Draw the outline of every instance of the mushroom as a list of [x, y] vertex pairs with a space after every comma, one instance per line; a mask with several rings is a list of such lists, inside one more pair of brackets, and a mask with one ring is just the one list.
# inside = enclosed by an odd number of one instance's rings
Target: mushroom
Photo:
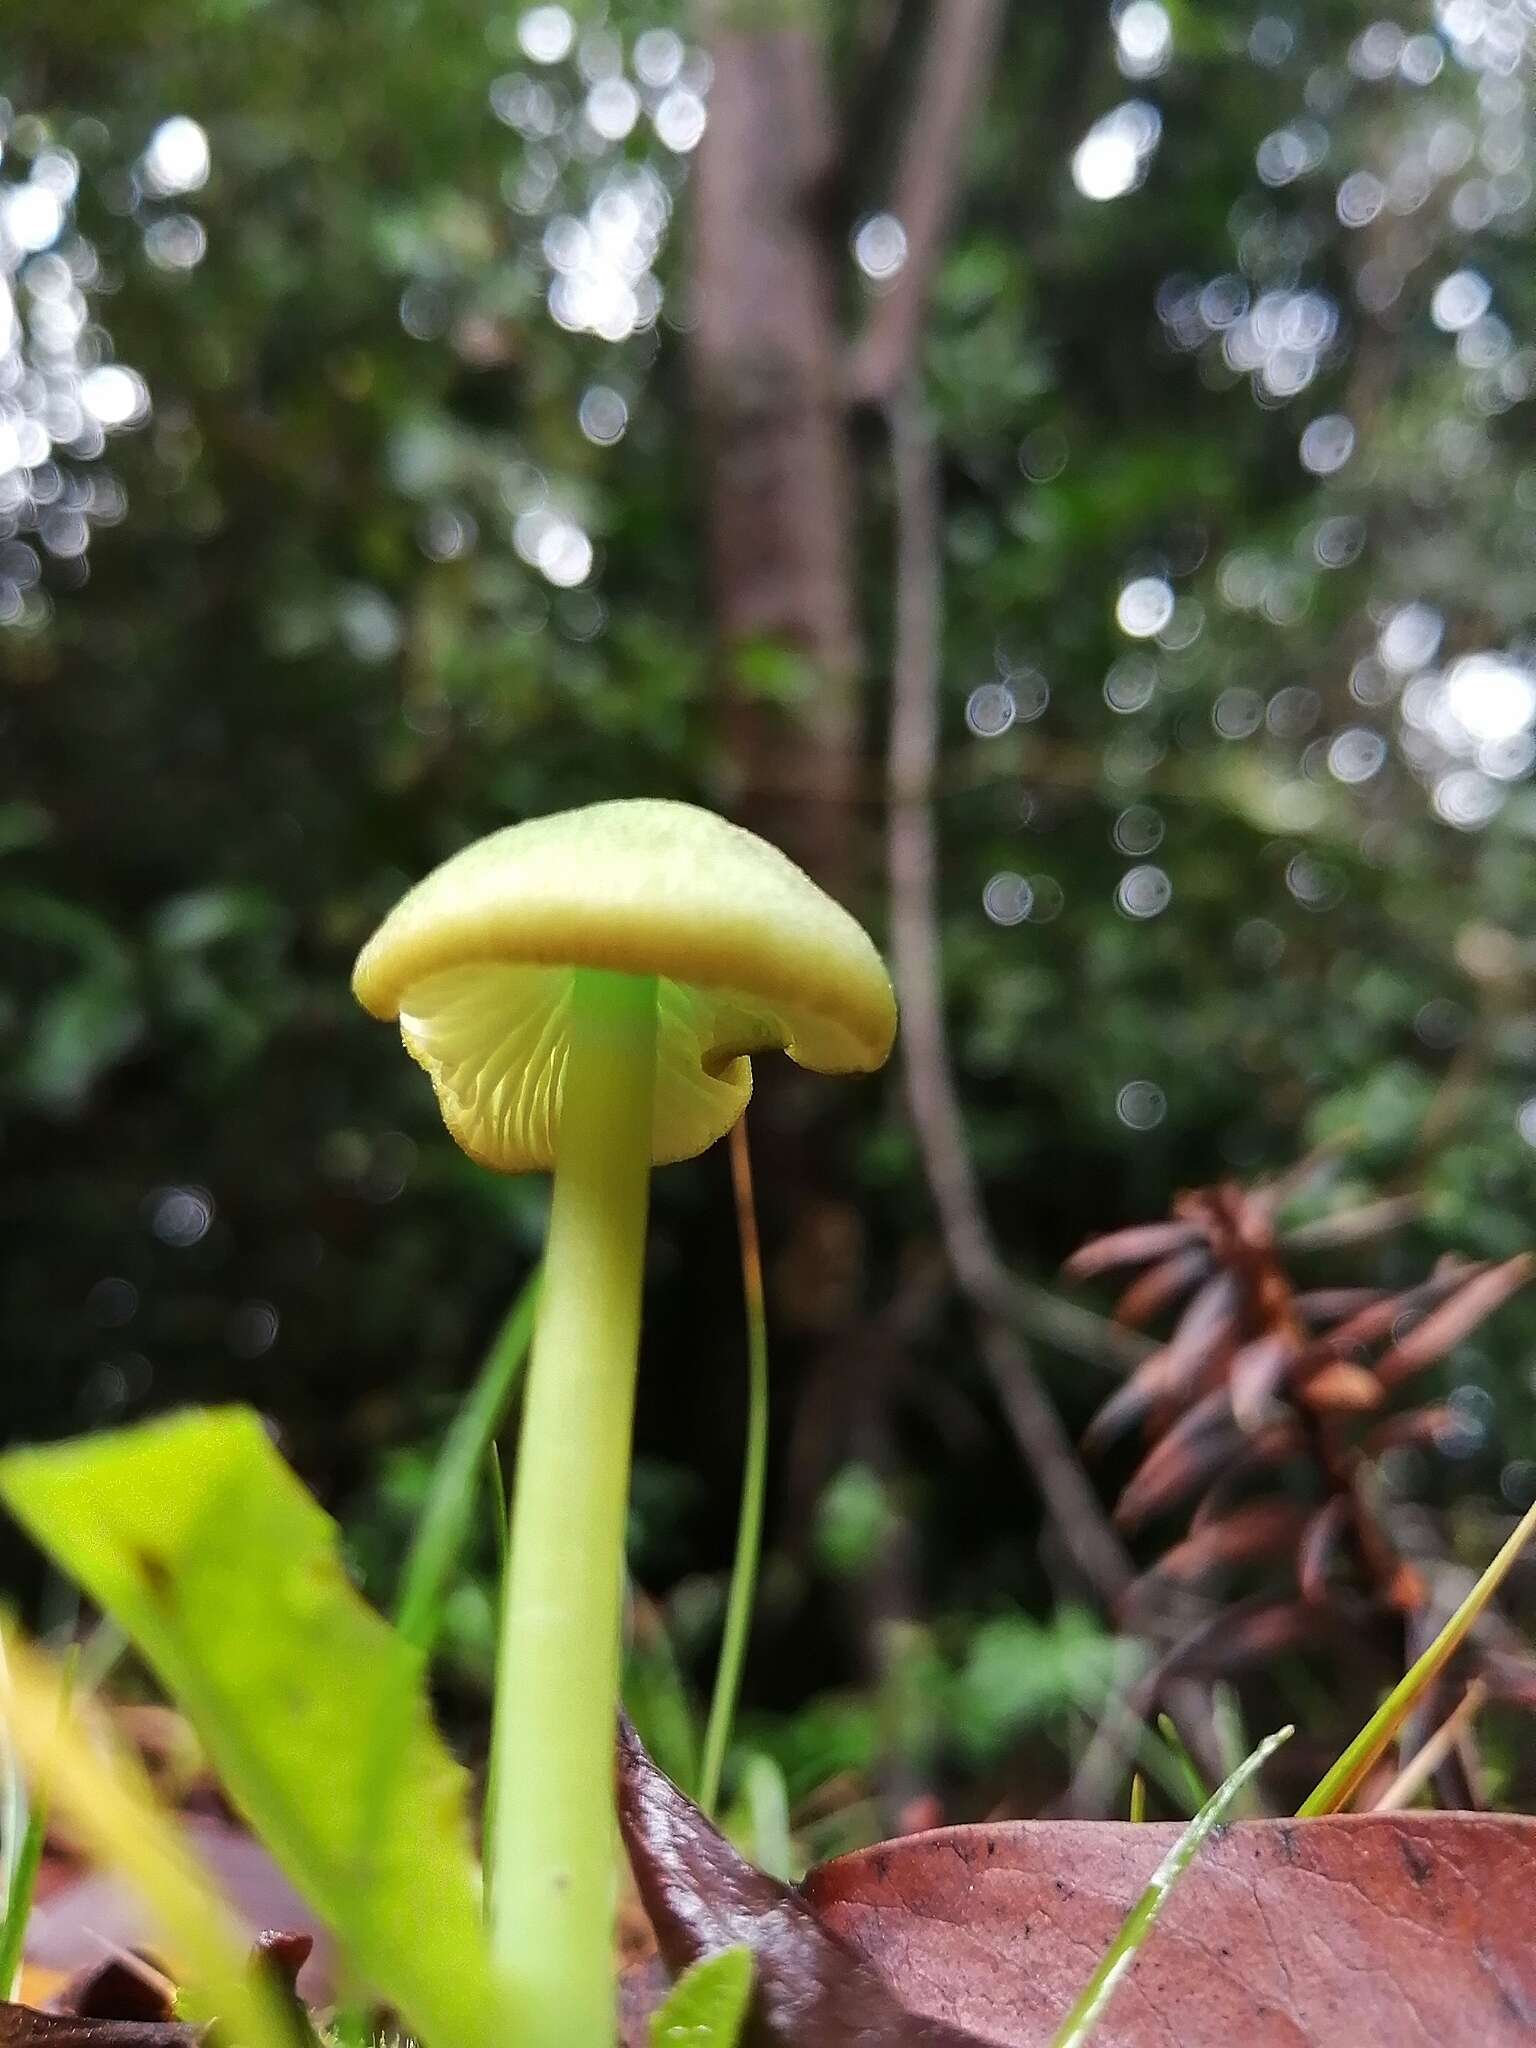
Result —
[[406, 1047], [431, 1077], [448, 1130], [471, 1158], [500, 1171], [553, 1170], [552, 1206], [515, 1478], [511, 1546], [497, 1673], [496, 1772], [488, 1830], [492, 1948], [508, 1976], [519, 2048], [612, 2048], [614, 2017], [611, 1939], [614, 1832], [611, 1757], [617, 1695], [624, 1532], [650, 1166], [695, 1156], [734, 1126], [751, 1096], [750, 1053], [775, 1047], [821, 1073], [870, 1072], [887, 1059], [897, 1020], [890, 980], [866, 932], [774, 846], [702, 809], [669, 800], [619, 800], [532, 820], [492, 834], [449, 859], [403, 897], [359, 955], [352, 988], [367, 1011], [399, 1024]]

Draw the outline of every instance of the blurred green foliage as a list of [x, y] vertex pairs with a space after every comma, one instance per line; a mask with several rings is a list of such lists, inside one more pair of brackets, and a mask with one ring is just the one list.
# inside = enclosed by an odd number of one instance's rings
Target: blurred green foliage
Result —
[[[519, 51], [520, 13], [483, 5], [206, 0], [194, 8], [79, 1], [11, 10], [7, 179], [52, 145], [79, 160], [74, 229], [97, 253], [90, 334], [144, 379], [152, 411], [101, 458], [127, 502], [0, 627], [0, 711], [12, 782], [0, 811], [0, 1096], [5, 1152], [7, 1434], [47, 1436], [196, 1397], [256, 1399], [329, 1499], [352, 1512], [360, 1568], [386, 1596], [439, 1432], [539, 1242], [543, 1189], [490, 1178], [452, 1152], [419, 1075], [348, 997], [351, 954], [402, 885], [467, 838], [514, 817], [607, 794], [728, 791], [707, 641], [694, 439], [686, 381], [688, 161], [641, 119], [626, 139], [573, 142], [579, 53], [541, 68]], [[1522, 651], [1533, 617], [1529, 179], [1482, 220], [1464, 188], [1516, 175], [1527, 121], [1516, 80], [1440, 35], [1429, 82], [1357, 53], [1375, 10], [1339, 0], [1284, 16], [1169, 3], [1172, 60], [1145, 81], [1121, 77], [1108, 14], [1013, 9], [930, 320], [922, 373], [942, 444], [946, 589], [941, 826], [947, 990], [969, 1132], [1007, 1253], [1041, 1278], [1086, 1233], [1162, 1212], [1177, 1185], [1259, 1173], [1331, 1142], [1321, 1209], [1404, 1189], [1424, 1197], [1412, 1229], [1317, 1262], [1323, 1278], [1402, 1283], [1447, 1249], [1500, 1257], [1527, 1243], [1536, 1181], [1530, 785], [1447, 756], [1402, 714], [1378, 643], [1405, 606], [1433, 609], [1444, 652]], [[829, 1777], [872, 1772], [896, 1712], [870, 1667], [863, 1593], [894, 1539], [919, 1542], [903, 1727], [957, 1783], [994, 1768], [1041, 1723], [1094, 1712], [1110, 1646], [1040, 1569], [1037, 1510], [960, 1318], [944, 1315], [884, 1391], [900, 1471], [868, 1458], [807, 1342], [775, 1343], [779, 1519], [750, 1686], [758, 1742], [800, 1800]], [[735, 1501], [742, 1344], [723, 1156], [658, 1177], [632, 1556], [693, 1686], [707, 1673]], [[547, 235], [621, 165], [649, 169], [674, 216], [655, 261], [662, 317], [616, 343], [550, 319]], [[1526, 1302], [1456, 1359], [1457, 1466], [1412, 1453], [1404, 1485], [1523, 1506], [1536, 1483]], [[877, 1308], [934, 1223], [894, 1077], [857, 1093], [850, 1136], [871, 1237], [864, 1306]], [[1334, 323], [1297, 391], [1270, 390], [1192, 310], [1213, 279], [1246, 295], [1321, 293]], [[889, 649], [889, 478], [879, 421], [856, 420], [871, 735], [881, 732]], [[1073, 185], [1072, 155], [1097, 120], [1134, 99], [1162, 124], [1137, 188], [1096, 204]], [[1437, 284], [1461, 267], [1486, 278], [1509, 344], [1483, 368], [1429, 312]], [[207, 185], [160, 197], [134, 171], [160, 122], [182, 113], [209, 137]], [[1469, 165], [1347, 227], [1339, 184], [1362, 167], [1404, 193], [1448, 124]], [[550, 506], [594, 548], [592, 572], [563, 587], [519, 546], [519, 519]], [[493, 1551], [488, 1525], [475, 1576], [446, 1616], [460, 1677], [484, 1675]], [[1138, 576], [1165, 583], [1176, 612], [1161, 636], [1128, 637], [1115, 605]], [[881, 203], [889, 136], [841, 170], [849, 222]], [[1349, 418], [1356, 452], [1328, 474], [1297, 459], [1310, 420]], [[1254, 170], [1267, 137], [1292, 128], [1324, 154], [1279, 186]], [[1105, 1382], [1044, 1350], [1039, 1362], [1074, 1427]], [[1379, 766], [1357, 781], [1330, 768], [1332, 743], [1357, 729], [1382, 741]], [[168, 265], [154, 230], [191, 213], [207, 235], [201, 261]], [[666, 5], [615, 0], [606, 22], [625, 39], [683, 18]], [[752, 673], [764, 694], [795, 696], [801, 666], [770, 647]], [[1447, 821], [1462, 771], [1492, 792], [1474, 830]], [[623, 401], [619, 439], [582, 430], [594, 389]], [[861, 33], [850, 9], [832, 56], [851, 97]], [[762, 1188], [771, 1249], [796, 1190]], [[762, 1065], [769, 1100], [803, 1086]], [[850, 321], [870, 291], [846, 265]]]

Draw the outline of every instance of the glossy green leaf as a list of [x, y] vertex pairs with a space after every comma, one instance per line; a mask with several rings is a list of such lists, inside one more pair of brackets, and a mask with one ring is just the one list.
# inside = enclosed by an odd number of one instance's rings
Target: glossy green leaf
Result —
[[495, 2005], [481, 1934], [477, 1875], [467, 1827], [464, 1779], [431, 1727], [419, 1656], [365, 1604], [344, 1575], [333, 1526], [279, 1457], [256, 1414], [231, 1408], [190, 1414], [61, 1446], [16, 1452], [0, 1461], [0, 1495], [31, 1533], [123, 1627], [196, 1727], [223, 1782], [313, 1907], [334, 1929], [352, 1968], [435, 2048], [487, 2048], [495, 2035]]
[[753, 1959], [749, 1948], [738, 1946], [702, 1960], [685, 1973], [651, 2021], [651, 2048], [735, 2048], [740, 2040], [750, 2004], [753, 1978]]

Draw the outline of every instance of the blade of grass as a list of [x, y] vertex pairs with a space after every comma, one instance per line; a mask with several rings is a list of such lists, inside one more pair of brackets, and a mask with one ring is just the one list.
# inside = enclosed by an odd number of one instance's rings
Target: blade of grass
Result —
[[775, 1759], [759, 1751], [748, 1759], [743, 1776], [743, 1792], [751, 1828], [752, 1860], [770, 1875], [789, 1883], [796, 1875], [788, 1790], [783, 1770]]
[[1419, 1658], [1298, 1810], [1299, 1818], [1335, 1813], [1346, 1807], [1385, 1750], [1394, 1739], [1424, 1691], [1449, 1662], [1498, 1589], [1536, 1529], [1536, 1507], [1532, 1506], [1429, 1648]]
[[[1246, 1727], [1239, 1698], [1233, 1687], [1225, 1683], [1217, 1683], [1211, 1690], [1211, 1723], [1223, 1774], [1230, 1774], [1250, 1752], [1253, 1746]], [[1233, 1817], [1240, 1819], [1258, 1817], [1252, 1784], [1233, 1810]]]
[[[8, 1739], [0, 1739], [0, 1890], [8, 1903], [14, 1894], [17, 1868], [28, 1825], [28, 1809], [24, 1777], [14, 1749]], [[0, 1644], [0, 1699], [9, 1680], [2, 1644]]]
[[72, 1830], [94, 1860], [115, 1874], [144, 1901], [184, 1979], [190, 2008], [203, 2019], [217, 2018], [225, 2036], [247, 2048], [291, 2048], [292, 2035], [276, 1993], [261, 1973], [249, 1967], [248, 1944], [213, 1881], [171, 1819], [157, 1805], [138, 1766], [118, 1750], [104, 1746], [99, 1729], [87, 1735], [66, 1708], [60, 1675], [44, 1656], [10, 1636], [6, 1643], [10, 1682], [3, 1707], [9, 1735], [36, 1783], [68, 1816]]
[[1158, 1713], [1157, 1728], [1175, 1763], [1193, 1814], [1197, 1815], [1212, 1794], [1175, 1724], [1167, 1713]]
[[702, 1729], [698, 1709], [685, 1678], [664, 1610], [635, 1588], [629, 1602], [630, 1624], [623, 1671], [623, 1696], [626, 1707], [652, 1757], [676, 1784], [691, 1794], [698, 1781]]
[[762, 1268], [745, 1117], [730, 1132], [731, 1173], [738, 1221], [748, 1340], [748, 1414], [736, 1549], [729, 1586], [720, 1654], [705, 1737], [697, 1802], [712, 1817], [717, 1807], [725, 1758], [736, 1711], [755, 1599], [763, 1520], [768, 1436], [768, 1375], [766, 1321]]
[[440, 1450], [404, 1568], [396, 1609], [396, 1624], [402, 1636], [425, 1656], [430, 1654], [438, 1636], [448, 1584], [460, 1556], [474, 1508], [477, 1478], [506, 1413], [527, 1357], [537, 1306], [539, 1275], [537, 1268], [519, 1293], [489, 1349], [471, 1391], [453, 1419]]
[[1202, 1801], [1199, 1797], [1192, 1797], [1189, 1779], [1177, 1760], [1154, 1730], [1146, 1727], [1134, 1748], [1135, 1757], [1150, 1783], [1155, 1783], [1178, 1815], [1188, 1818], [1197, 1812]]
[[[26, 1936], [47, 1834], [48, 1820], [46, 1788], [40, 1787], [36, 1798], [28, 1802], [20, 1761], [7, 1733], [4, 1739], [5, 1755], [17, 1797], [14, 1813], [21, 1821], [19, 1840], [13, 1846], [8, 1836], [4, 1915], [0, 1923], [0, 1997], [13, 2000], [19, 1987]], [[72, 1645], [59, 1675], [60, 1716], [68, 1714], [79, 1662], [78, 1646]], [[0, 1641], [0, 1672], [8, 1692], [9, 1670]]]
[[1129, 1806], [1129, 1820], [1136, 1824], [1144, 1823], [1146, 1818], [1147, 1790], [1145, 1776], [1139, 1770], [1132, 1773]]
[[1178, 1837], [1127, 1916], [1116, 1937], [1074, 2007], [1053, 2037], [1052, 2048], [1083, 2048], [1119, 1983], [1131, 1968], [1173, 1888], [1205, 1841], [1262, 1767], [1294, 1731], [1288, 1726], [1265, 1739], [1202, 1807]]
[[48, 1816], [46, 1801], [40, 1796], [31, 1806], [7, 1897], [4, 1919], [0, 1924], [0, 1997], [15, 1999], [20, 1981], [27, 1930], [30, 1919], [47, 1834]]
[[493, 1440], [487, 1447], [486, 1460], [495, 1535], [498, 1584], [496, 1590], [499, 1599], [501, 1584], [505, 1579], [510, 1553], [510, 1530], [507, 1492], [500, 1448]]

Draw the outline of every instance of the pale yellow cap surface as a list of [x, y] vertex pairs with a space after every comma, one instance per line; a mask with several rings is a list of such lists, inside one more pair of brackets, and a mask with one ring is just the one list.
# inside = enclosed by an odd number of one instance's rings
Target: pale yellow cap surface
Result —
[[506, 1172], [549, 1167], [555, 1162], [572, 972], [582, 967], [658, 977], [659, 1040], [652, 1154], [657, 1163], [694, 1156], [731, 1128], [751, 1096], [750, 1052], [780, 1047], [802, 1066], [828, 1073], [873, 1071], [886, 1061], [897, 1025], [894, 995], [880, 956], [861, 926], [775, 847], [710, 812], [670, 800], [611, 801], [524, 822], [479, 840], [437, 868], [402, 899], [361, 952], [352, 978], [356, 998], [376, 1017], [399, 1020], [405, 1045], [432, 1077], [449, 1130], [471, 1157]]

